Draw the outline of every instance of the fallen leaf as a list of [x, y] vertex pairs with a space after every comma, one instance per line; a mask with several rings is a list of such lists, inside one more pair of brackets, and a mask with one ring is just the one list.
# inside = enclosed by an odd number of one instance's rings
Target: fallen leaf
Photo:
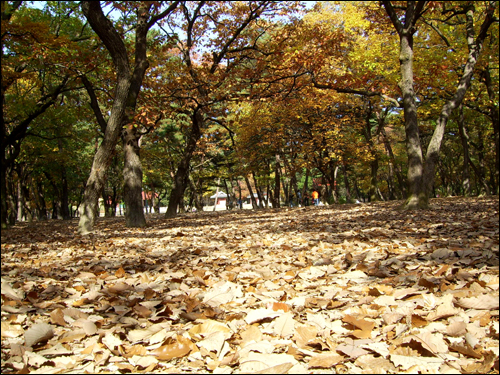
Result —
[[308, 364], [308, 368], [323, 368], [327, 369], [332, 367], [337, 364], [343, 361], [344, 357], [335, 353], [331, 352], [323, 353], [314, 356], [309, 360]]
[[54, 332], [52, 326], [48, 324], [44, 323], [38, 323], [29, 328], [24, 334], [25, 338], [25, 345], [29, 347], [48, 340], [54, 336]]
[[173, 342], [162, 346], [149, 352], [151, 355], [155, 356], [158, 360], [165, 361], [172, 360], [170, 359], [183, 357], [190, 353], [195, 345], [188, 339], [182, 336], [177, 335], [175, 339], [169, 340]]
[[498, 295], [494, 296], [487, 294], [483, 294], [477, 297], [465, 298], [459, 298], [456, 304], [461, 307], [466, 309], [489, 310], [499, 310], [499, 300]]

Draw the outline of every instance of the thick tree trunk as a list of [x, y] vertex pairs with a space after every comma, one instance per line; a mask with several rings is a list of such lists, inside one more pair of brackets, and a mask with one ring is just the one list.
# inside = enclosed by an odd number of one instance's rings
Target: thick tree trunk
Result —
[[[84, 1], [81, 8], [92, 27], [104, 42], [114, 61], [117, 71], [117, 81], [112, 110], [106, 126], [104, 137], [95, 154], [89, 178], [88, 178], [80, 211], [80, 219], [77, 231], [81, 234], [87, 234], [93, 231], [94, 226], [98, 213], [98, 200], [104, 186], [107, 171], [112, 161], [113, 153], [124, 125], [128, 123], [125, 111], [131, 85], [131, 75], [127, 53], [121, 37], [112, 26], [110, 22], [103, 14], [99, 2]], [[126, 114], [132, 117], [133, 113]]]
[[402, 80], [400, 86], [403, 95], [404, 115], [406, 138], [406, 146], [408, 161], [408, 173], [409, 195], [405, 205], [405, 209], [427, 208], [429, 198], [425, 193], [423, 181], [423, 157], [418, 126], [417, 109], [413, 84], [413, 35], [408, 32], [400, 34], [400, 63]]
[[129, 85], [128, 80], [122, 80], [118, 85], [116, 92], [114, 104], [110, 118], [108, 122], [104, 138], [97, 151], [94, 158], [89, 178], [88, 178], [84, 195], [80, 210], [80, 219], [77, 231], [81, 234], [87, 234], [93, 231], [94, 226], [98, 213], [98, 200], [104, 186], [107, 171], [111, 163], [115, 147], [120, 135], [122, 120], [124, 114], [125, 102]]
[[189, 176], [189, 167], [190, 161], [196, 148], [196, 145], [201, 136], [201, 130], [203, 122], [203, 119], [200, 108], [197, 108], [191, 117], [192, 123], [191, 131], [189, 135], [187, 144], [180, 162], [174, 177], [174, 185], [170, 195], [168, 207], [166, 213], [166, 218], [174, 218], [177, 214], [177, 209], [183, 197], [184, 191], [187, 185]]
[[[117, 73], [115, 93], [110, 116], [106, 125], [104, 138], [95, 155], [90, 175], [86, 187], [82, 204], [80, 221], [78, 230], [80, 234], [87, 234], [93, 230], [98, 208], [98, 197], [104, 185], [105, 175], [111, 163], [113, 152], [120, 136], [121, 131], [132, 121], [138, 96], [141, 88], [144, 75], [149, 65], [147, 58], [147, 34], [149, 29], [160, 19], [171, 13], [177, 7], [178, 2], [172, 3], [165, 11], [158, 15], [151, 17], [150, 10], [153, 4], [140, 3], [137, 10], [137, 21], [135, 31], [135, 58], [133, 72], [130, 67], [127, 49], [121, 35], [116, 30], [111, 22], [104, 14], [99, 1], [82, 1], [81, 5], [83, 13], [96, 33], [103, 42], [112, 58]], [[135, 185], [131, 188], [135, 192]]]
[[146, 227], [146, 222], [144, 212], [142, 197], [142, 166], [140, 158], [140, 134], [138, 134], [137, 128], [130, 124], [122, 131], [122, 136], [124, 155], [124, 167], [123, 171], [124, 181], [124, 201], [127, 209], [125, 215], [126, 227]]

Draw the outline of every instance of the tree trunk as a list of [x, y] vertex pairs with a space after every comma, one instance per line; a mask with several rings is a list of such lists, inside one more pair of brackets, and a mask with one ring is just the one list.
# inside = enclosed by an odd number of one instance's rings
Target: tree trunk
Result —
[[[347, 203], [351, 203], [352, 199], [350, 190], [350, 186], [348, 177], [347, 172], [347, 168], [345, 164], [343, 164], [342, 169], [343, 171], [344, 183], [346, 191], [346, 201]], [[334, 188], [335, 187], [331, 188], [334, 189]]]
[[453, 110], [461, 104], [469, 87], [475, 66], [484, 41], [488, 33], [489, 26], [497, 20], [494, 16], [497, 2], [490, 1], [477, 38], [475, 38], [474, 25], [474, 4], [468, 4], [466, 10], [466, 34], [469, 51], [466, 64], [455, 93], [451, 99], [446, 102], [437, 121], [436, 127], [427, 149], [424, 165], [421, 145], [418, 130], [418, 123], [415, 96], [413, 88], [413, 34], [417, 31], [416, 24], [418, 19], [425, 11], [426, 1], [408, 2], [403, 24], [390, 1], [382, 1], [385, 8], [400, 38], [400, 62], [402, 81], [400, 85], [403, 97], [407, 151], [408, 155], [408, 172], [409, 196], [405, 205], [406, 209], [424, 208], [428, 207], [428, 201], [434, 185], [436, 164], [439, 158], [439, 153], [447, 121]]
[[275, 154], [275, 185], [273, 203], [273, 208], [279, 208], [280, 206], [280, 196], [281, 186], [280, 181], [281, 171], [280, 158], [279, 154]]
[[370, 168], [371, 172], [370, 177], [370, 183], [369, 198], [370, 202], [373, 202], [378, 200], [377, 194], [378, 188], [378, 169], [379, 167], [378, 158], [373, 151], [371, 156], [375, 158], [370, 163]]
[[122, 131], [122, 135], [124, 158], [124, 167], [123, 169], [124, 183], [123, 199], [127, 208], [125, 215], [126, 227], [145, 227], [146, 223], [142, 198], [142, 166], [140, 158], [140, 135], [136, 127], [130, 124]]
[[[84, 15], [95, 32], [103, 42], [112, 58], [116, 72], [116, 84], [112, 109], [105, 129], [104, 138], [95, 155], [90, 174], [86, 187], [82, 204], [78, 229], [79, 234], [87, 234], [93, 230], [98, 208], [98, 198], [103, 188], [107, 171], [111, 163], [113, 154], [121, 132], [131, 122], [134, 115], [137, 98], [141, 88], [144, 75], [149, 65], [147, 58], [147, 34], [149, 29], [160, 19], [168, 15], [177, 7], [178, 3], [174, 2], [170, 7], [159, 15], [152, 17], [149, 12], [153, 4], [140, 3], [137, 10], [137, 21], [135, 29], [135, 49], [134, 70], [131, 72], [127, 49], [121, 35], [117, 31], [109, 19], [104, 15], [99, 1], [82, 1], [81, 5]], [[131, 210], [127, 206], [127, 212]], [[132, 207], [132, 212], [136, 207]]]
[[21, 173], [18, 173], [17, 190], [17, 221], [20, 222], [23, 220], [24, 212], [24, 197], [22, 189], [22, 186]]
[[253, 209], [258, 209], [258, 206], [256, 201], [255, 198], [254, 194], [252, 190], [250, 182], [247, 176], [245, 176], [245, 181], [250, 194], [250, 197]]
[[214, 213], [216, 211], [217, 203], [218, 205], [219, 194], [219, 190], [220, 178], [217, 179], [216, 187], [215, 200], [213, 208]]
[[462, 144], [463, 152], [463, 162], [462, 181], [463, 193], [466, 197], [470, 195], [470, 182], [469, 159], [470, 159], [469, 154], [468, 141], [468, 135], [465, 126], [464, 120], [463, 105], [460, 105], [459, 109], [460, 109], [458, 122], [459, 128], [459, 132]]
[[196, 147], [197, 142], [201, 136], [201, 128], [203, 123], [203, 119], [200, 108], [197, 108], [191, 117], [192, 123], [191, 131], [189, 135], [187, 144], [180, 162], [174, 177], [174, 185], [170, 195], [168, 207], [166, 213], [166, 218], [174, 218], [177, 214], [177, 209], [183, 196], [189, 177], [189, 164]]
[[304, 185], [302, 189], [302, 206], [305, 206], [306, 204], [306, 194], [308, 194], [308, 187], [310, 171], [308, 168], [306, 171], [306, 175]]
[[7, 167], [2, 156], [2, 162], [0, 180], [1, 196], [0, 200], [1, 208], [1, 229], [6, 229], [8, 226], [8, 221], [7, 217], [8, 215], [7, 194]]
[[[262, 209], [264, 208], [264, 204], [265, 204], [263, 196], [261, 187], [257, 184], [257, 179], [255, 174], [252, 170], [252, 177], [253, 179], [256, 192], [259, 201], [258, 203], [258, 207]], [[269, 200], [269, 197], [268, 198]]]
[[[389, 157], [389, 165], [390, 175], [395, 174], [397, 179], [400, 192], [400, 194], [403, 198], [407, 198], [406, 186], [400, 166], [397, 165], [393, 151], [384, 128], [381, 128], [381, 132], [383, 141], [386, 149], [386, 151]], [[392, 182], [394, 180], [390, 177]]]
[[490, 100], [489, 111], [489, 116], [491, 120], [494, 134], [495, 152], [495, 168], [493, 189], [498, 195], [500, 182], [499, 177], [500, 154], [499, 145], [499, 136], [500, 120], [498, 104], [495, 106], [495, 90], [492, 83], [490, 71], [489, 66], [482, 71], [482, 77], [486, 86], [488, 94]]
[[61, 198], [60, 196], [61, 204], [61, 215], [63, 220], [70, 220], [71, 218], [71, 214], [69, 208], [69, 195], [66, 168], [63, 164], [62, 166], [61, 175], [62, 184], [61, 189]]
[[400, 34], [400, 63], [402, 80], [400, 86], [403, 95], [404, 115], [406, 138], [406, 146], [408, 161], [408, 173], [409, 195], [405, 205], [405, 209], [427, 208], [429, 198], [425, 193], [423, 181], [423, 157], [418, 126], [417, 109], [413, 84], [413, 35], [408, 32]]
[[37, 201], [38, 215], [38, 220], [47, 220], [48, 218], [47, 210], [46, 208], [46, 204], [43, 193], [43, 186], [41, 181], [38, 181], [37, 184], [36, 188], [37, 196], [36, 203]]

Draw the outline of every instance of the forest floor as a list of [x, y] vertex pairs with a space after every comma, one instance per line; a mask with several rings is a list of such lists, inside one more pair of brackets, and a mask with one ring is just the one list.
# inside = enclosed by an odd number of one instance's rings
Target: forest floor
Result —
[[163, 216], [149, 216], [147, 229], [126, 229], [123, 218], [99, 219], [95, 235], [77, 236], [77, 220], [22, 223], [2, 232], [1, 241], [1, 339], [1, 373], [368, 373], [499, 373], [499, 201], [497, 196], [482, 198], [445, 198], [431, 200], [432, 209], [408, 212], [398, 209], [401, 202], [228, 212], [197, 212], [166, 220]]

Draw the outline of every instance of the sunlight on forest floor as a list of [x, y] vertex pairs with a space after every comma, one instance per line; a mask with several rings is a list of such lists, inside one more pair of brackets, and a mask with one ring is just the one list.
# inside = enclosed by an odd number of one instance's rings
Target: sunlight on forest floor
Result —
[[162, 215], [148, 215], [148, 228], [125, 228], [123, 218], [99, 218], [96, 233], [88, 236], [77, 236], [77, 220], [22, 223], [2, 233], [2, 373], [103, 373], [107, 372], [180, 373], [203, 372], [226, 373], [385, 373], [498, 373], [499, 202], [497, 196], [482, 198], [448, 198], [431, 200], [432, 210], [400, 211], [401, 202], [385, 202], [356, 205], [188, 213], [168, 220]]

